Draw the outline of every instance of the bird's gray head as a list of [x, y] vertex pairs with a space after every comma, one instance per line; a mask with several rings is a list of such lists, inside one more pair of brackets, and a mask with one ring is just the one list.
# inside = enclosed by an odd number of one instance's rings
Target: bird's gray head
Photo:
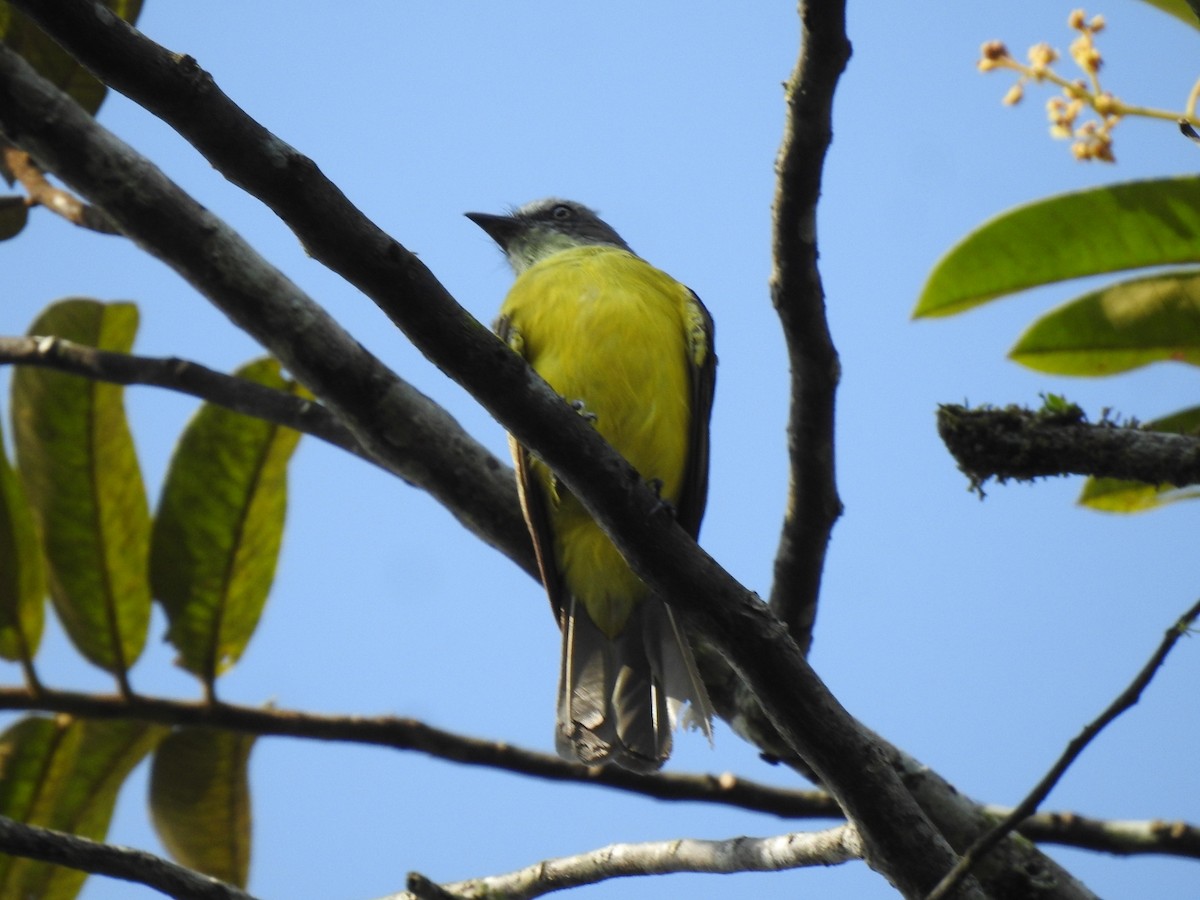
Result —
[[481, 227], [502, 248], [515, 272], [519, 274], [550, 255], [580, 246], [608, 245], [629, 251], [629, 247], [618, 234], [591, 209], [577, 202], [556, 198], [548, 198], [528, 203], [515, 209], [508, 216], [466, 212], [467, 217]]

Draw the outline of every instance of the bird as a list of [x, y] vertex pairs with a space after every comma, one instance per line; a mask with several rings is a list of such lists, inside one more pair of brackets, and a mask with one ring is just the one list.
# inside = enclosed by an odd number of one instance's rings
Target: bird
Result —
[[[635, 254], [612, 227], [582, 203], [552, 197], [521, 205], [506, 215], [466, 213], [503, 251], [516, 276], [494, 325], [497, 335], [520, 356], [640, 473], [692, 538], [697, 538], [707, 499], [710, 419], [715, 383], [714, 320], [695, 292]], [[673, 609], [638, 578], [588, 511], [544, 462], [509, 436], [524, 517], [533, 542], [541, 577], [562, 634], [555, 745], [560, 756], [592, 767], [610, 763], [635, 772], [655, 772], [669, 757], [675, 725], [699, 729], [712, 742], [712, 706], [697, 667], [688, 636]]]

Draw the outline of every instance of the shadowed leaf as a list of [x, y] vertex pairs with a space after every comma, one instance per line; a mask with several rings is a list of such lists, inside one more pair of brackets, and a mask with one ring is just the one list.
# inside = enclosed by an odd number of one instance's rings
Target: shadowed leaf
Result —
[[[28, 717], [17, 722], [0, 737], [0, 813], [19, 821], [103, 841], [106, 835], [118, 792], [128, 774], [166, 732], [163, 728], [125, 721], [84, 721], [62, 716], [56, 718]], [[40, 900], [69, 900], [77, 895], [87, 875], [83, 872], [33, 860], [0, 855], [0, 897], [36, 897]]]
[[[68, 94], [88, 112], [93, 114], [99, 109], [107, 89], [93, 76], [21, 13], [15, 10], [6, 2], [0, 2], [0, 39], [23, 57], [45, 78]], [[124, 20], [134, 24], [140, 12], [143, 0], [105, 0], [104, 4]]]
[[1200, 262], [1200, 177], [1189, 177], [1127, 183], [1058, 196], [1005, 212], [969, 234], [936, 264], [913, 311], [915, 318], [955, 314], [993, 299], [1036, 286], [1087, 276], [1153, 266]]
[[[148, 504], [124, 410], [122, 388], [47, 369], [20, 366], [13, 375], [13, 411], [18, 468], [41, 531], [48, 563], [50, 592], [57, 613], [73, 643], [88, 660], [121, 678], [142, 650], [149, 621], [150, 597], [148, 578], [149, 526]], [[93, 300], [73, 299], [58, 302], [47, 309], [30, 328], [31, 335], [53, 334], [84, 344], [124, 353], [131, 348], [137, 325], [137, 309], [130, 303], [103, 304]]]
[[45, 565], [32, 514], [24, 490], [3, 449], [3, 435], [0, 429], [0, 657], [8, 660], [32, 662], [40, 641], [44, 621]]
[[[272, 582], [282, 539], [287, 497], [286, 468], [299, 438], [298, 432], [206, 403], [187, 426], [173, 457], [154, 523], [150, 572], [155, 596], [163, 604], [170, 622], [168, 638], [179, 651], [179, 664], [209, 684], [239, 658], [256, 628]], [[278, 362], [264, 358], [244, 366], [235, 373], [242, 378], [285, 391], [299, 389], [281, 376]]]
[[[1200, 497], [1200, 488], [1193, 486], [1181, 488], [1166, 484], [1157, 485], [1109, 478], [1088, 478], [1078, 500], [1080, 504], [1096, 510], [1117, 513], [1130, 513], [1150, 510], [1173, 502]], [[1200, 436], [1200, 407], [1194, 407], [1145, 424], [1145, 428], [1155, 431]]]
[[153, 822], [163, 844], [174, 858], [184, 865], [229, 883], [244, 887], [248, 879], [251, 833], [248, 758], [255, 739], [251, 736], [200, 728], [184, 728], [169, 735], [159, 746], [154, 757], [150, 787], [150, 805]]
[[1200, 29], [1200, 0], [1143, 0], [1148, 4], [1163, 11], [1196, 28]]
[[1020, 338], [1009, 354], [1011, 359], [1036, 370], [1066, 375], [1099, 376], [1125, 371], [1159, 361], [1177, 361], [1200, 365], [1200, 272], [1190, 271], [1165, 274], [1119, 283], [1071, 301], [1035, 321]]
[[28, 220], [28, 208], [23, 197], [14, 195], [0, 196], [0, 241], [14, 237], [23, 230]]
[[[27, 824], [46, 825], [53, 817], [58, 796], [73, 770], [82, 732], [69, 726], [69, 719], [30, 716], [19, 720], [0, 736], [0, 814]], [[26, 858], [0, 854], [0, 897], [40, 897], [38, 886], [44, 884], [48, 874], [46, 864]]]

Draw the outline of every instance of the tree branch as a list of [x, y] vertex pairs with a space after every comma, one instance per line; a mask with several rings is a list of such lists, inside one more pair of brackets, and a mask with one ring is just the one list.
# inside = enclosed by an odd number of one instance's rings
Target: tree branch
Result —
[[145, 885], [178, 900], [255, 900], [250, 895], [235, 887], [146, 852], [102, 843], [62, 832], [16, 822], [0, 815], [0, 851]]
[[1200, 483], [1200, 437], [1151, 431], [1109, 423], [1089, 424], [1075, 406], [1062, 411], [1033, 411], [1019, 407], [970, 409], [959, 405], [941, 405], [938, 411], [938, 432], [960, 468], [977, 488], [991, 478], [1029, 480], [1041, 477], [1076, 474], [1182, 486]]
[[[264, 737], [280, 737], [349, 743], [423, 753], [436, 758], [553, 781], [593, 785], [662, 801], [708, 803], [790, 819], [843, 819], [842, 811], [830, 793], [818, 790], [796, 790], [769, 785], [725, 773], [718, 775], [670, 773], [639, 774], [615, 767], [589, 768], [550, 755], [438, 729], [411, 718], [391, 716], [330, 716], [272, 707], [259, 708], [221, 702], [213, 704], [141, 695], [99, 695], [49, 689], [0, 688], [0, 710], [46, 712], [96, 719], [124, 719], [168, 726], [203, 726]], [[1069, 812], [1050, 812], [1028, 817], [1017, 830], [1028, 839], [1124, 855], [1161, 854], [1200, 859], [1200, 827], [1185, 822], [1097, 820]], [[968, 800], [962, 802], [977, 814], [994, 820], [1012, 811], [995, 805], [979, 808]], [[919, 777], [932, 777], [926, 768]]]
[[786, 86], [787, 114], [783, 140], [776, 164], [777, 185], [774, 204], [773, 269], [770, 280], [772, 301], [781, 321], [791, 368], [791, 401], [787, 434], [790, 465], [788, 501], [775, 563], [770, 608], [784, 621], [804, 654], [810, 647], [826, 551], [832, 528], [842, 509], [836, 486], [834, 460], [834, 407], [840, 367], [825, 315], [824, 292], [818, 267], [816, 215], [824, 159], [832, 137], [831, 112], [835, 87], [852, 51], [846, 35], [844, 0], [802, 0], [799, 7], [803, 30], [800, 58]]
[[[1200, 826], [1181, 821], [1147, 820], [1103, 820], [1085, 817], [1069, 812], [1046, 812], [1032, 815], [1024, 819], [1016, 829], [1022, 836], [1037, 842], [1057, 844], [1125, 856], [1157, 854], [1200, 859]], [[1012, 813], [1010, 808], [987, 806], [984, 810], [1000, 819]]]
[[[619, 456], [508, 349], [457, 306], [419, 261], [364, 219], [311, 163], [244, 116], [190, 60], [163, 51], [97, 5], [78, 1], [58, 3], [52, 16], [37, 3], [15, 0], [86, 64], [128, 95], [171, 98], [181, 131], [201, 132], [210, 159], [222, 172], [260, 173], [263, 183], [247, 186], [270, 203], [301, 236], [311, 253], [329, 264], [348, 267], [347, 276], [380, 303], [430, 359], [474, 394], [505, 427], [544, 458], [615, 540], [638, 574], [673, 603], [690, 625], [714, 643], [746, 679], [785, 741], [811, 765], [863, 834], [866, 859], [909, 896], [922, 896], [953, 863], [955, 855], [915, 804], [887, 762], [894, 752], [855, 722], [820, 683], [781, 624], [663, 513], [660, 501]], [[63, 180], [106, 209], [129, 235], [171, 264], [260, 339], [348, 423], [355, 405], [337, 394], [358, 362], [347, 360], [335, 385], [314, 376], [332, 374], [291, 346], [309, 347], [328, 325], [312, 318], [306, 299], [275, 274], [267, 291], [246, 292], [231, 271], [262, 264], [252, 251], [131, 150], [86, 118], [71, 114], [67, 100], [38, 85], [24, 66], [0, 51], [0, 124]], [[1066, 877], [1047, 896], [1087, 896]], [[287, 298], [278, 308], [262, 309], [264, 299]]]
[[240, 378], [215, 371], [197, 363], [175, 357], [155, 358], [101, 350], [53, 336], [0, 337], [0, 363], [45, 367], [115, 384], [157, 386], [193, 396], [210, 403], [314, 436], [404, 478], [404, 472], [390, 467], [387, 462], [374, 459], [345, 426], [320, 404]]
[[186, 701], [142, 695], [101, 695], [49, 689], [0, 688], [0, 710], [43, 711], [94, 719], [124, 719], [169, 726], [203, 726], [259, 736], [277, 736], [368, 745], [423, 753], [436, 758], [556, 781], [596, 785], [666, 801], [708, 802], [788, 818], [842, 818], [841, 810], [830, 795], [822, 791], [797, 791], [778, 788], [727, 774], [717, 776], [664, 773], [645, 775], [614, 767], [590, 768], [549, 755], [515, 747], [508, 743], [482, 740], [435, 728], [414, 719], [392, 716], [330, 716], [272, 707], [260, 708], [233, 704]]
[[424, 876], [410, 877], [410, 890], [384, 900], [403, 900], [407, 897], [449, 897], [463, 900], [502, 897], [512, 900], [526, 900], [556, 891], [597, 883], [614, 878], [689, 872], [724, 874], [783, 870], [814, 866], [830, 866], [861, 858], [863, 848], [856, 832], [849, 824], [819, 832], [799, 832], [764, 838], [741, 837], [722, 841], [684, 839], [634, 844], [616, 844], [575, 856], [547, 860], [511, 873], [439, 885], [437, 892], [429, 892]]
[[[33, 152], [38, 162], [106, 211], [128, 236], [179, 272], [237, 323], [266, 347], [344, 423], [371, 455], [435, 497], [471, 532], [503, 552], [529, 572], [536, 571], [531, 545], [520, 515], [515, 486], [506, 466], [468, 434], [446, 411], [397, 376], [353, 338], [316, 303], [254, 251], [244, 240], [165, 177], [157, 168], [107, 132], [68, 98], [32, 71], [14, 52], [5, 49], [4, 81], [0, 85], [1, 126], [10, 140]], [[102, 16], [126, 25], [105, 7], [96, 6]]]
[[9, 174], [24, 187], [27, 195], [26, 206], [40, 205], [78, 226], [100, 233], [119, 234], [119, 230], [101, 209], [84, 203], [68, 192], [49, 184], [42, 171], [25, 151], [5, 142], [0, 142], [0, 170]]
[[1130, 684], [1097, 718], [1087, 725], [1079, 735], [1074, 738], [1054, 765], [1020, 804], [992, 829], [980, 837], [962, 855], [961, 859], [928, 896], [928, 900], [943, 900], [952, 896], [955, 889], [981, 859], [1028, 816], [1034, 813], [1068, 769], [1093, 739], [1109, 724], [1125, 711], [1135, 705], [1180, 637], [1188, 632], [1200, 613], [1200, 601], [1196, 601], [1166, 632], [1156, 651]]

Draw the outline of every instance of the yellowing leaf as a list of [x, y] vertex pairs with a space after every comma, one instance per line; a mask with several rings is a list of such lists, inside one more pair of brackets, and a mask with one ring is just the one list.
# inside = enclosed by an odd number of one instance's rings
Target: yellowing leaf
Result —
[[0, 432], [0, 657], [10, 660], [32, 662], [40, 640], [44, 621], [45, 565], [32, 514], [23, 487], [3, 451], [3, 436]]
[[[150, 611], [148, 561], [150, 524], [147, 499], [124, 410], [122, 388], [47, 369], [20, 366], [13, 375], [13, 414], [18, 467], [42, 535], [49, 569], [51, 598], [70, 639], [87, 659], [122, 679], [144, 646]], [[73, 299], [52, 304], [34, 323], [30, 334], [53, 334], [84, 344], [127, 353], [137, 328], [137, 309], [130, 303], [103, 304], [93, 300]]]
[[[286, 468], [299, 438], [298, 432], [206, 403], [188, 425], [173, 456], [154, 524], [150, 573], [155, 595], [166, 611], [170, 622], [168, 638], [179, 651], [179, 664], [211, 684], [220, 673], [239, 658], [256, 628], [271, 585], [281, 545], [287, 497]], [[238, 369], [237, 376], [281, 390], [298, 390], [280, 375], [278, 362], [264, 358]]]

